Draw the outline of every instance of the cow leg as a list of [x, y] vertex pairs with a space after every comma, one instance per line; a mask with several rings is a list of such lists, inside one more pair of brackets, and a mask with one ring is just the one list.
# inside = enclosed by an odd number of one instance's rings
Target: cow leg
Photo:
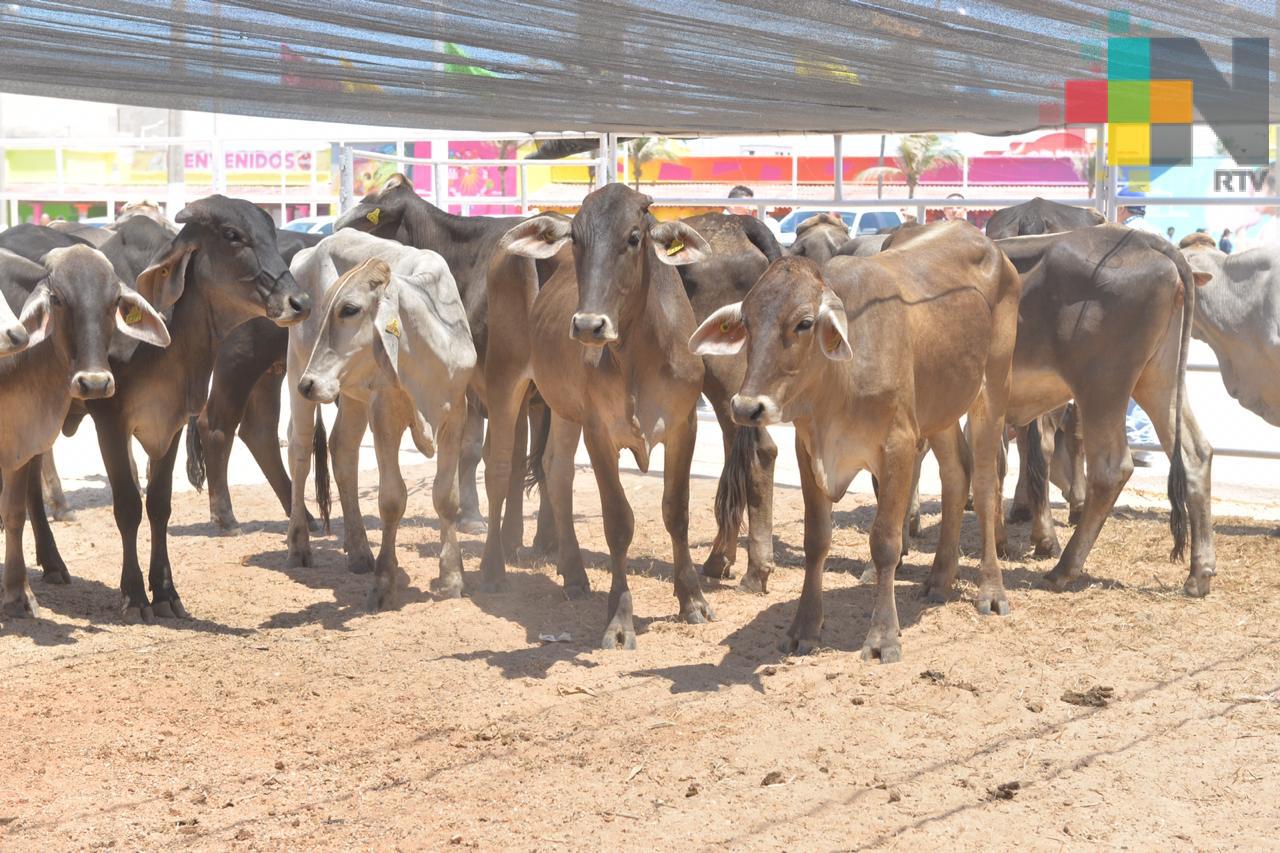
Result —
[[236, 430], [244, 414], [253, 385], [242, 376], [221, 373], [216, 368], [206, 405], [196, 420], [199, 438], [204, 450], [205, 469], [211, 520], [224, 533], [238, 535], [241, 531], [233, 510], [228, 481], [229, 460]]
[[558, 416], [553, 412], [546, 454], [544, 463], [548, 494], [556, 527], [558, 544], [557, 570], [563, 579], [565, 597], [569, 599], [583, 599], [589, 594], [590, 588], [574, 527], [573, 500], [574, 460], [582, 430], [581, 426]]
[[917, 454], [914, 468], [910, 501], [904, 524], [902, 543], [902, 556], [909, 554], [911, 538], [919, 535], [921, 526], [920, 513], [919, 482], [924, 458], [928, 450], [927, 446], [921, 448]]
[[816, 483], [809, 454], [797, 434], [795, 448], [800, 473], [804, 510], [804, 546], [805, 574], [800, 600], [786, 639], [779, 646], [780, 651], [790, 654], [808, 654], [819, 646], [823, 623], [822, 578], [830, 545], [832, 525], [832, 503], [826, 492]]
[[35, 457], [28, 463], [27, 490], [27, 512], [31, 520], [35, 542], [35, 555], [37, 564], [43, 568], [43, 580], [47, 583], [63, 585], [69, 584], [71, 580], [68, 569], [59, 551], [51, 529], [42, 498], [42, 470], [44, 465], [52, 463], [52, 454], [43, 454]]
[[690, 473], [696, 438], [697, 418], [695, 409], [691, 409], [683, 424], [672, 423], [665, 438], [664, 485], [662, 505], [663, 520], [672, 542], [673, 554], [673, 578], [675, 594], [678, 599], [681, 619], [692, 624], [714, 620], [714, 613], [704, 597], [691, 558], [688, 541]]
[[969, 494], [970, 481], [969, 472], [961, 460], [964, 452], [964, 436], [958, 424], [930, 438], [929, 443], [938, 462], [942, 489], [942, 514], [939, 539], [930, 574], [921, 590], [922, 596], [932, 603], [945, 603], [951, 596], [959, 565], [959, 544], [965, 502]]
[[[1005, 359], [1002, 383], [998, 372], [989, 367], [987, 381], [969, 412], [969, 419], [973, 426], [974, 441], [972, 459], [974, 505], [982, 534], [983, 543], [979, 574], [978, 611], [984, 615], [1008, 615], [1009, 605], [1003, 585], [1002, 572], [998, 557], [1001, 550], [1002, 495], [998, 490], [998, 456], [1002, 451], [1001, 434], [1003, 430], [1009, 387], [1009, 362]], [[1013, 351], [1011, 341], [1007, 351]]]
[[[1055, 530], [1048, 487], [1052, 474], [1052, 463], [1055, 443], [1054, 430], [1049, 418], [1042, 416], [1038, 418], [1040, 449], [1045, 460], [1050, 466], [1043, 489], [1038, 502], [1032, 497], [1028, 487], [1028, 510], [1031, 516], [1032, 526], [1030, 537], [1036, 557], [1047, 557], [1059, 555], [1061, 551]], [[1020, 451], [1025, 448], [1029, 455], [1031, 438], [1028, 432], [1025, 443], [1020, 444]]]
[[1125, 418], [1128, 396], [1113, 395], [1115, 400], [1077, 399], [1077, 406], [1084, 425], [1084, 438], [1087, 466], [1087, 492], [1081, 520], [1067, 544], [1056, 566], [1044, 578], [1049, 589], [1061, 591], [1082, 575], [1084, 562], [1119, 494], [1130, 477], [1134, 467], [1127, 443], [1125, 428]]
[[[1213, 576], [1217, 573], [1211, 505], [1211, 478], [1212, 448], [1199, 427], [1184, 394], [1181, 449], [1187, 484], [1186, 498], [1189, 517], [1191, 545], [1190, 573], [1184, 584], [1184, 592], [1191, 597], [1203, 597], [1209, 594]], [[1175, 426], [1175, 397], [1172, 383], [1140, 382], [1134, 393], [1134, 398], [1151, 417], [1163, 448], [1172, 460]]]
[[[731, 568], [736, 559], [738, 531], [733, 531], [733, 536], [726, 536], [718, 528], [710, 551], [701, 568], [701, 573], [710, 578], [723, 579], [733, 578]], [[721, 472], [718, 490], [725, 488], [724, 481], [728, 474], [728, 461], [730, 457], [733, 438], [737, 428], [730, 415], [727, 398], [718, 397], [711, 401], [721, 432], [725, 464]]]
[[1069, 507], [1069, 523], [1074, 525], [1079, 523], [1085, 498], [1086, 483], [1082, 432], [1077, 408], [1074, 403], [1068, 403], [1061, 422], [1060, 434], [1061, 440], [1056, 446], [1050, 472], [1058, 475], [1063, 482], [1061, 489]]
[[[238, 429], [238, 435], [247, 447], [275, 493], [284, 511], [288, 513], [290, 508], [291, 482], [283, 463], [279, 439], [282, 376], [269, 370], [254, 385]], [[320, 532], [319, 523], [308, 514], [308, 524], [310, 532]]]
[[1033, 511], [1028, 493], [1028, 451], [1029, 445], [1028, 426], [1016, 427], [1015, 433], [1019, 459], [1018, 474], [1012, 505], [1007, 517], [1009, 523], [1021, 523], [1031, 521], [1033, 517]]
[[463, 440], [459, 475], [462, 515], [459, 527], [462, 532], [469, 535], [480, 535], [486, 533], [486, 524], [479, 508], [476, 471], [484, 452], [485, 434], [485, 418], [477, 406], [469, 404], [467, 408], [467, 417]]
[[[633, 603], [627, 580], [627, 557], [634, 530], [634, 517], [620, 480], [617, 451], [608, 436], [587, 430], [584, 436], [599, 490], [605, 535], [610, 554], [611, 584], [608, 602], [607, 624], [602, 641], [602, 649], [635, 649], [636, 643], [633, 616]], [[664, 494], [664, 517], [666, 500]]]
[[3, 572], [3, 596], [0, 602], [0, 615], [11, 618], [34, 618], [39, 616], [39, 607], [29, 583], [23, 548], [23, 536], [25, 525], [26, 505], [28, 501], [28, 481], [31, 462], [17, 468], [5, 469], [3, 473], [5, 487], [0, 498], [0, 511], [3, 515], [5, 531], [5, 560]]
[[523, 543], [523, 513], [524, 479], [527, 468], [528, 442], [528, 404], [527, 394], [514, 423], [515, 431], [514, 435], [507, 500], [503, 517], [501, 534], [505, 552], [515, 557]]
[[[489, 452], [485, 468], [485, 484], [489, 512], [484, 551], [481, 562], [481, 589], [486, 592], [498, 592], [506, 587], [506, 543], [502, 528], [504, 503], [509, 499], [516, 468], [513, 457], [517, 450], [518, 422], [528, 387], [527, 378], [515, 377], [492, 377], [488, 387], [488, 414]], [[467, 436], [463, 436], [460, 475], [465, 490]], [[465, 532], [466, 497], [463, 493], [460, 528]], [[468, 404], [466, 428], [470, 429], [473, 406]]]
[[287, 538], [288, 555], [286, 565], [291, 568], [313, 566], [305, 500], [305, 482], [310, 470], [318, 406], [296, 392], [296, 376], [289, 375], [290, 399], [290, 432], [288, 448], [291, 485], [291, 500]]
[[[347, 567], [352, 574], [366, 574], [376, 570], [376, 562], [368, 541], [367, 533], [359, 503], [358, 482], [359, 446], [369, 425], [369, 406], [364, 402], [343, 396], [336, 416], [330, 438], [330, 457], [343, 517], [344, 550], [347, 556]], [[375, 422], [380, 404], [374, 403]], [[375, 427], [375, 449], [378, 438]], [[403, 433], [402, 429], [397, 435], [397, 441]]]
[[54, 520], [63, 521], [73, 520], [75, 516], [74, 512], [70, 510], [55, 463], [53, 451], [49, 450], [43, 456], [41, 469], [43, 488], [43, 498], [49, 509]]
[[876, 569], [876, 587], [870, 628], [862, 650], [863, 660], [879, 659], [882, 664], [901, 660], [900, 630], [894, 593], [896, 570], [901, 561], [903, 527], [910, 501], [911, 486], [916, 455], [916, 442], [904, 435], [896, 436], [891, 433], [886, 443], [880, 480], [880, 496], [870, 535], [871, 556]]
[[[396, 404], [385, 400], [376, 400], [372, 407], [371, 423], [379, 474], [378, 502], [382, 536], [371, 589], [367, 601], [368, 609], [375, 611], [388, 609], [393, 606], [396, 589], [407, 585], [408, 575], [399, 566], [396, 551], [398, 528], [407, 503], [407, 491], [399, 464], [399, 448], [407, 424], [401, 411], [396, 411]], [[345, 410], [345, 403], [339, 410]]]
[[[556, 529], [551, 501], [546, 487], [545, 474], [546, 437], [543, 437], [540, 449], [543, 456], [544, 476], [538, 484], [539, 504], [537, 523], [533, 545], [534, 553], [542, 555], [553, 555], [557, 552]], [[549, 430], [551, 412], [541, 397], [535, 396], [530, 399], [528, 405], [531, 452], [539, 449], [538, 430]]]
[[134, 475], [135, 467], [132, 463], [131, 440], [118, 414], [112, 410], [94, 417], [95, 427], [112, 494], [114, 516], [122, 542], [122, 570], [120, 587], [122, 595], [122, 618], [126, 623], [151, 622], [154, 614], [146, 589], [137, 553], [137, 535], [142, 517], [142, 499]]
[[446, 597], [460, 597], [464, 592], [462, 555], [458, 541], [458, 524], [461, 512], [459, 474], [462, 434], [465, 424], [465, 397], [455, 403], [448, 417], [437, 432], [437, 464], [432, 493], [433, 503], [441, 529], [441, 543], [439, 561], [439, 577], [431, 584], [433, 591]]
[[773, 561], [774, 550], [772, 530], [774, 479], [774, 473], [778, 447], [766, 428], [758, 427], [757, 451], [751, 465], [748, 486], [748, 567], [739, 585], [744, 591], [763, 594], [767, 592], [767, 582], [774, 568]]
[[153, 613], [158, 618], [188, 618], [187, 613], [173, 584], [172, 571], [167, 545], [167, 532], [172, 509], [172, 477], [182, 433], [180, 429], [174, 436], [168, 449], [159, 459], [151, 459], [148, 466], [149, 474], [146, 498], [146, 507], [151, 535], [151, 554], [149, 574]]

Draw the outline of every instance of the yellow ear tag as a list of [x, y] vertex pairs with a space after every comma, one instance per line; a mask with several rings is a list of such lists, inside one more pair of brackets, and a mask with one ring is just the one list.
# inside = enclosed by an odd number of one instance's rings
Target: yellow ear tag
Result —
[[375, 208], [369, 213], [365, 217], [371, 224], [376, 225], [379, 223], [380, 215], [380, 208]]
[[124, 318], [124, 322], [131, 325], [140, 323], [142, 319], [142, 313], [139, 307], [135, 305], [130, 307]]
[[402, 335], [398, 318], [392, 318], [388, 323], [385, 329], [386, 332], [398, 338]]
[[685, 247], [684, 243], [677, 239], [669, 245], [666, 254], [669, 257], [676, 255], [684, 249]]

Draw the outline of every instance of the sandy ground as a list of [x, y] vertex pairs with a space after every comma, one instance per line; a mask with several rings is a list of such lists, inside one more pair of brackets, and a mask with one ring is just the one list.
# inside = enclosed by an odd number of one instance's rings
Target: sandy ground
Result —
[[[1189, 600], [1180, 593], [1185, 567], [1169, 563], [1165, 512], [1123, 508], [1107, 524], [1090, 564], [1094, 583], [1061, 596], [1034, 588], [1049, 562], [1028, 559], [1025, 526], [1013, 526], [1005, 576], [1014, 611], [1005, 619], [979, 617], [972, 604], [977, 525], [967, 516], [960, 596], [945, 606], [924, 607], [916, 597], [936, 538], [937, 502], [926, 502], [925, 534], [898, 577], [905, 661], [891, 667], [861, 662], [858, 652], [869, 621], [870, 588], [858, 585], [873, 508], [862, 494], [840, 503], [826, 598], [826, 651], [790, 660], [774, 650], [794, 612], [801, 581], [802, 506], [798, 490], [779, 489], [776, 572], [765, 598], [709, 584], [718, 621], [701, 627], [677, 624], [657, 476], [623, 475], [639, 521], [631, 558], [640, 648], [632, 653], [599, 651], [608, 582], [596, 487], [589, 471], [578, 471], [577, 522], [595, 592], [587, 601], [565, 602], [552, 566], [523, 554], [508, 592], [439, 602], [427, 592], [437, 553], [426, 465], [410, 469], [411, 502], [398, 554], [411, 579], [400, 610], [370, 615], [362, 607], [369, 579], [347, 574], [339, 534], [317, 540], [315, 569], [285, 569], [284, 520], [264, 486], [234, 489], [245, 536], [212, 539], [203, 495], [177, 494], [170, 551], [190, 621], [127, 628], [116, 620], [119, 544], [102, 489], [77, 490], [78, 518], [56, 527], [75, 580], [69, 588], [35, 584], [45, 619], [7, 622], [0, 633], [0, 849], [189, 848], [209, 849], [482, 848], [974, 849], [1015, 844], [1027, 849], [1274, 849], [1280, 818], [1280, 544], [1265, 521], [1218, 519], [1219, 577], [1208, 600]], [[709, 550], [714, 480], [698, 478], [692, 492], [694, 560]], [[1063, 695], [1096, 688], [1103, 707], [1071, 705]], [[466, 539], [468, 582], [476, 580], [480, 541]], [[563, 631], [572, 641], [542, 646], [538, 635]], [[367, 523], [376, 525], [373, 492], [365, 488]]]

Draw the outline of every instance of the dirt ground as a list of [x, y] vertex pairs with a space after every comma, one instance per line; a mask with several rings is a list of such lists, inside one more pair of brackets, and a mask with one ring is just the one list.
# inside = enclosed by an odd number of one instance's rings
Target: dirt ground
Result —
[[[659, 518], [661, 478], [623, 475], [639, 520], [632, 556], [639, 650], [600, 652], [608, 581], [596, 490], [589, 471], [578, 472], [578, 527], [595, 592], [587, 601], [565, 602], [552, 566], [523, 556], [506, 593], [439, 602], [426, 591], [437, 567], [426, 467], [410, 470], [410, 518], [401, 533], [400, 559], [412, 578], [398, 611], [369, 615], [362, 608], [369, 579], [347, 574], [338, 535], [316, 541], [317, 568], [286, 569], [281, 513], [264, 487], [234, 491], [245, 536], [211, 539], [204, 495], [176, 496], [171, 545], [176, 582], [193, 620], [128, 628], [116, 620], [119, 547], [109, 505], [81, 506], [77, 520], [56, 527], [75, 580], [68, 588], [35, 585], [45, 619], [7, 622], [0, 634], [0, 848], [485, 848], [972, 849], [1016, 844], [1024, 849], [1275, 849], [1280, 816], [1280, 544], [1266, 524], [1221, 518], [1217, 526], [1220, 575], [1208, 600], [1190, 601], [1180, 591], [1186, 567], [1170, 564], [1166, 515], [1121, 510], [1108, 522], [1089, 565], [1095, 580], [1081, 591], [1058, 595], [1034, 588], [1050, 562], [1028, 559], [1025, 524], [1010, 529], [1015, 558], [1005, 563], [1012, 615], [981, 618], [973, 607], [976, 524], [967, 516], [960, 597], [945, 606], [924, 607], [916, 597], [936, 536], [937, 502], [926, 503], [926, 532], [898, 575], [904, 661], [888, 667], [861, 661], [858, 654], [870, 613], [870, 588], [858, 584], [872, 508], [847, 499], [839, 505], [831, 571], [826, 575], [826, 651], [788, 660], [774, 650], [793, 613], [801, 584], [802, 507], [798, 490], [781, 489], [777, 502], [777, 570], [766, 598], [708, 583], [718, 621], [701, 627], [674, 623], [668, 543]], [[693, 487], [694, 560], [708, 553], [714, 481], [701, 479]], [[469, 582], [477, 578], [480, 540], [465, 542]], [[1092, 691], [1101, 707], [1071, 705], [1063, 694]], [[538, 635], [563, 631], [572, 642], [542, 645]], [[376, 504], [366, 489], [367, 522], [376, 525]]]

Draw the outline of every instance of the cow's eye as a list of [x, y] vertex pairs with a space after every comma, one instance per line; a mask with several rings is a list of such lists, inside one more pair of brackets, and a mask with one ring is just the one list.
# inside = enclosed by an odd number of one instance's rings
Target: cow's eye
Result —
[[50, 304], [55, 307], [61, 307], [64, 303], [62, 296], [55, 290], [50, 290], [49, 297]]
[[805, 332], [811, 330], [814, 325], [814, 320], [811, 318], [805, 318], [799, 322], [795, 328], [796, 332]]
[[637, 231], [633, 231], [628, 238], [628, 245], [632, 247], [638, 247], [641, 241], [641, 234]]
[[223, 228], [221, 234], [224, 239], [230, 242], [242, 242], [242, 237], [236, 230], [229, 228]]
[[354, 316], [359, 313], [359, 306], [349, 303], [342, 305], [338, 315], [343, 318], [348, 318]]

